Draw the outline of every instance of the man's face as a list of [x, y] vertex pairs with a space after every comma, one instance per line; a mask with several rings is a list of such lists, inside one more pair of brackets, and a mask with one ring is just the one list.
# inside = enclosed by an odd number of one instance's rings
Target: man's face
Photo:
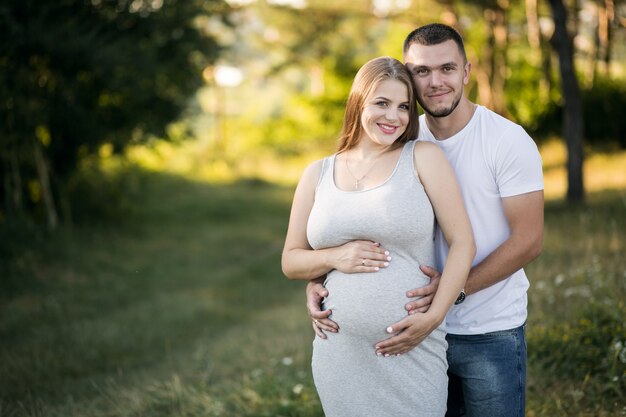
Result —
[[454, 40], [449, 40], [440, 44], [427, 46], [414, 43], [410, 47], [404, 57], [405, 63], [412, 76], [412, 79], [417, 91], [417, 101], [426, 113], [433, 117], [445, 117], [449, 115], [455, 110], [463, 95], [464, 86], [468, 83], [471, 65], [465, 62]]

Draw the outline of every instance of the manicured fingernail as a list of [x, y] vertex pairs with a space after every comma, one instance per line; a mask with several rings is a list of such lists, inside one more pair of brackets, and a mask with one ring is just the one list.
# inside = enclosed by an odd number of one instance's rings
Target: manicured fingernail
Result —
[[402, 355], [399, 353], [395, 355], [397, 356], [397, 357]]
[[385, 330], [389, 333], [393, 333], [393, 328], [391, 327], [389, 327]]
[[385, 255], [389, 255], [390, 254], [389, 251], [385, 251], [384, 253]]
[[380, 357], [381, 355], [382, 357], [382, 354], [379, 350], [378, 352], [377, 350], [376, 355]]
[[389, 262], [384, 262], [384, 265], [385, 267], [389, 266]]
[[375, 271], [379, 271], [379, 267], [375, 267], [375, 269], [374, 267]]
[[387, 261], [391, 261], [391, 257], [389, 255], [387, 258]]
[[383, 355], [386, 357], [387, 357], [391, 356], [388, 354]]

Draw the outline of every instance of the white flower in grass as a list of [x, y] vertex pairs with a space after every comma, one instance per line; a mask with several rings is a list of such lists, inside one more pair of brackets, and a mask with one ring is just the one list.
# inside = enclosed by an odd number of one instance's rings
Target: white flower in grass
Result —
[[623, 342], [620, 340], [616, 340], [613, 345], [613, 350], [618, 351], [620, 351], [624, 346], [623, 347]]
[[561, 284], [562, 284], [565, 279], [565, 276], [563, 274], [559, 274], [554, 278], [554, 282], [557, 286]]
[[301, 384], [297, 384], [293, 387], [292, 391], [294, 394], [299, 395], [301, 394], [304, 388], [305, 387]]
[[284, 357], [281, 359], [281, 363], [286, 366], [291, 366], [293, 363], [293, 358], [291, 357]]

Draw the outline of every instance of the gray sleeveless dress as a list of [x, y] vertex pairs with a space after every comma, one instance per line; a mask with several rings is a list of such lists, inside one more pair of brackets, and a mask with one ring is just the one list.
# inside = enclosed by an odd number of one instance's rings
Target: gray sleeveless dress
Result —
[[391, 254], [390, 266], [374, 273], [345, 274], [335, 270], [329, 273], [325, 283], [329, 293], [323, 304], [323, 309], [333, 309], [332, 317], [340, 326], [339, 334], [327, 333], [328, 339], [314, 338], [312, 366], [314, 380], [326, 417], [440, 417], [445, 415], [447, 394], [447, 369], [445, 332], [442, 325], [413, 350], [398, 357], [380, 357], [375, 354], [375, 343], [388, 337], [385, 328], [405, 317], [406, 290], [426, 285], [430, 280], [419, 271], [419, 264], [434, 265], [434, 234], [435, 220], [431, 204], [414, 170], [413, 153], [415, 141], [405, 143], [393, 174], [382, 184], [372, 189], [360, 191], [343, 191], [336, 187], [334, 180], [335, 155], [325, 158], [307, 228], [308, 241], [314, 249], [338, 246], [349, 241], [361, 239], [380, 242]]

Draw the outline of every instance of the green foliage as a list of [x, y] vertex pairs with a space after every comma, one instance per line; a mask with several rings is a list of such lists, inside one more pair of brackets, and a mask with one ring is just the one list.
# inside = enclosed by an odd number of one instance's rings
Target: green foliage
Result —
[[506, 86], [506, 93], [507, 106], [513, 119], [530, 131], [544, 131], [546, 126], [539, 126], [540, 119], [546, 107], [549, 103], [549, 92], [544, 92], [539, 88], [534, 87], [540, 85], [544, 75], [540, 69], [528, 62], [525, 58], [525, 54], [529, 53], [528, 49], [518, 51], [518, 53], [513, 55], [515, 61], [513, 70], [511, 76], [507, 79]]
[[[0, 161], [0, 167], [4, 180], [0, 183], [1, 211], [5, 218], [22, 209], [41, 204], [42, 197], [28, 192], [28, 183], [38, 183], [42, 190], [56, 196], [82, 157], [95, 153], [103, 143], [111, 144], [115, 152], [121, 152], [129, 142], [138, 143], [154, 135], [164, 135], [167, 124], [178, 117], [189, 97], [201, 84], [201, 69], [215, 60], [220, 47], [197, 24], [196, 19], [199, 15], [225, 13], [219, 9], [221, 0], [195, 1], [166, 0], [162, 2], [93, 1], [73, 0], [46, 2], [30, 0], [7, 0], [0, 7]], [[49, 187], [42, 171], [48, 171], [51, 178]], [[35, 148], [40, 148], [43, 156], [37, 161]]]
[[[341, 127], [347, 97], [355, 74], [365, 61], [382, 54], [381, 48], [390, 46], [384, 43], [390, 24], [371, 15], [367, 2], [355, 2], [341, 7], [322, 7], [317, 4], [303, 10], [286, 7], [272, 7], [262, 3], [252, 8], [261, 20], [260, 24], [266, 30], [276, 34], [264, 40], [253, 32], [243, 36], [243, 43], [256, 46], [260, 51], [267, 51], [269, 68], [263, 86], [263, 108], [251, 103], [252, 110], [242, 116], [237, 122], [238, 128], [236, 134], [246, 145], [239, 150], [244, 153], [250, 149], [256, 147], [282, 155], [306, 154], [315, 148], [334, 149]], [[401, 43], [395, 44], [396, 57], [401, 57]]]

